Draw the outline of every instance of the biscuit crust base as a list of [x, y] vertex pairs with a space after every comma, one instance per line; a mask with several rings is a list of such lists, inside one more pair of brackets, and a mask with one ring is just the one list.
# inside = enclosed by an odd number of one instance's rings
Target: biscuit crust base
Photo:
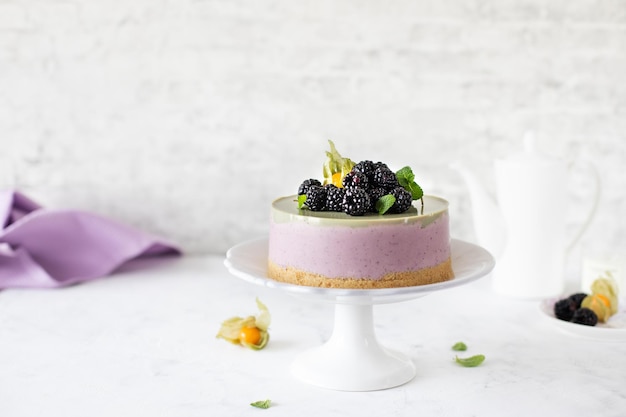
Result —
[[437, 266], [414, 271], [390, 273], [379, 279], [368, 279], [347, 277], [345, 278], [329, 278], [323, 275], [311, 273], [290, 267], [281, 267], [268, 260], [268, 276], [276, 281], [298, 285], [314, 287], [329, 288], [354, 289], [368, 289], [393, 288], [415, 286], [431, 284], [451, 280], [454, 276], [450, 258]]

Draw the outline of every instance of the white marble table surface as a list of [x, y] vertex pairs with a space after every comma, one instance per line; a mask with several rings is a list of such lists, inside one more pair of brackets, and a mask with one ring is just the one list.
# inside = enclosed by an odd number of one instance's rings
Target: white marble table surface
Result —
[[[290, 363], [298, 354], [325, 341], [332, 331], [333, 305], [320, 301], [310, 301], [242, 281], [228, 273], [221, 257], [182, 258], [153, 265], [140, 264], [102, 280], [58, 290], [7, 290], [0, 292], [0, 417], [36, 416], [258, 416], [444, 416], [626, 416], [626, 342], [593, 341], [563, 333], [539, 312], [537, 301], [512, 300], [491, 293], [489, 278], [414, 300], [374, 307], [375, 327], [380, 343], [410, 355], [417, 367], [417, 376], [407, 384], [392, 389], [369, 392], [342, 392], [313, 387], [294, 379], [289, 372]], [[262, 351], [248, 350], [214, 338], [222, 320], [230, 316], [254, 314], [257, 295], [272, 312], [271, 343]], [[452, 344], [463, 340], [469, 347], [467, 354], [486, 354], [486, 361], [477, 368], [462, 368], [453, 362]], [[249, 407], [249, 402], [270, 398], [273, 406], [268, 411]]]

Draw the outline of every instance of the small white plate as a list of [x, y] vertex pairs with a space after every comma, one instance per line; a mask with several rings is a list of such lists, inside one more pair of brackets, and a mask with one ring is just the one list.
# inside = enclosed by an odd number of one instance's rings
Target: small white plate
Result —
[[620, 307], [617, 314], [611, 316], [606, 323], [599, 323], [595, 326], [590, 326], [578, 324], [558, 319], [554, 316], [554, 304], [559, 300], [569, 295], [562, 296], [564, 297], [547, 299], [540, 303], [540, 309], [544, 316], [554, 325], [563, 331], [567, 333], [581, 337], [598, 340], [611, 341], [619, 341], [626, 342], [626, 310], [625, 306], [626, 302], [623, 298], [620, 301]]

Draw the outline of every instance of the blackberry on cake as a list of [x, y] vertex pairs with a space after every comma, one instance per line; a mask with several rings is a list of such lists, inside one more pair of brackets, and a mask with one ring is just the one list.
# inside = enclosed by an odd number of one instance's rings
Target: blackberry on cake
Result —
[[346, 174], [342, 181], [343, 187], [345, 188], [356, 187], [366, 189], [368, 188], [368, 179], [367, 175], [361, 172], [357, 171], [353, 170]]
[[389, 193], [386, 189], [379, 187], [374, 187], [376, 188], [371, 188], [368, 190], [368, 194], [370, 199], [370, 212], [376, 213], [377, 212], [376, 207], [376, 203], [379, 199], [385, 195], [389, 194]]
[[298, 189], [298, 195], [303, 195], [307, 194], [309, 187], [313, 185], [320, 186], [322, 185], [320, 181], [316, 179], [307, 179], [302, 182]]
[[389, 210], [390, 213], [402, 213], [408, 210], [412, 205], [412, 196], [410, 192], [404, 188], [400, 186], [398, 186], [391, 191], [391, 193], [395, 198], [395, 202]]
[[[412, 207], [412, 202], [419, 199], [422, 203], [421, 211], [423, 214], [423, 191], [415, 181], [415, 177], [410, 167], [406, 166], [394, 173], [385, 163], [379, 161], [375, 163], [370, 160], [362, 160], [356, 164], [351, 159], [342, 157], [336, 149], [333, 143], [329, 141], [331, 148], [330, 152], [326, 152], [327, 160], [323, 166], [324, 186], [319, 180], [312, 178], [304, 180], [298, 188], [297, 204], [299, 209], [308, 209], [312, 211], [342, 211], [351, 216], [361, 216], [369, 213], [388, 214], [402, 214]], [[350, 193], [346, 194], [347, 190], [362, 190]], [[324, 192], [318, 189], [323, 186]]]
[[370, 210], [371, 204], [369, 196], [365, 189], [359, 188], [353, 187], [355, 188], [348, 188], [346, 189], [343, 201], [343, 211], [347, 214], [354, 216], [361, 216], [365, 214]]
[[326, 197], [326, 210], [334, 212], [343, 212], [343, 202], [345, 194], [345, 189], [336, 187], [334, 184], [328, 184], [323, 187], [327, 190]]
[[400, 185], [395, 173], [388, 168], [383, 166], [379, 166], [375, 170], [372, 178], [374, 186], [380, 187], [388, 189], [392, 189]]
[[310, 185], [306, 193], [306, 199], [304, 203], [310, 210], [315, 211], [324, 211], [326, 204], [327, 192], [328, 191], [321, 186], [317, 185]]
[[355, 165], [352, 169], [354, 171], [359, 172], [366, 175], [368, 177], [368, 181], [372, 182], [373, 175], [376, 168], [376, 166], [372, 161], [368, 160], [363, 160], [365, 161], [361, 161]]

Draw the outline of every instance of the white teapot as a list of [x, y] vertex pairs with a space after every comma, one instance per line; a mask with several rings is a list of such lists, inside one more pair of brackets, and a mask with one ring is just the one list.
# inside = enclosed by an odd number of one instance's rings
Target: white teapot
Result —
[[536, 152], [532, 135], [527, 135], [525, 139], [525, 151], [508, 158], [496, 160], [494, 164], [497, 204], [488, 194], [476, 178], [467, 168], [457, 164], [453, 166], [463, 177], [470, 191], [476, 235], [479, 244], [491, 252], [497, 260], [493, 273], [493, 288], [497, 293], [524, 298], [538, 298], [558, 296], [564, 292], [566, 254], [583, 234], [593, 217], [599, 200], [600, 184], [598, 171], [590, 164], [596, 183], [592, 204], [586, 219], [571, 239], [567, 242], [566, 224], [568, 205], [567, 191], [568, 171], [574, 165]]

